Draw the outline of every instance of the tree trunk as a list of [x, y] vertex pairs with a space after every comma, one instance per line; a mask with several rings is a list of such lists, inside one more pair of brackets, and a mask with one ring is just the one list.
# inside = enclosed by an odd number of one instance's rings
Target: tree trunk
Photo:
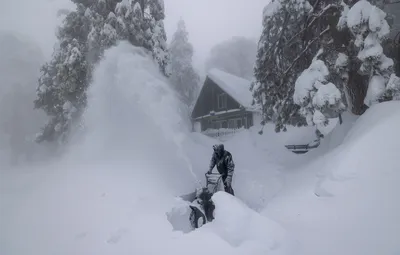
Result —
[[347, 85], [347, 87], [349, 94], [351, 102], [350, 107], [351, 105], [351, 112], [356, 115], [361, 115], [366, 111], [368, 107], [364, 104], [364, 100], [366, 95], [368, 86], [366, 86], [367, 81], [366, 81], [365, 77], [361, 76], [357, 71], [357, 70], [352, 69], [354, 70], [350, 70], [349, 77], [349, 81]]

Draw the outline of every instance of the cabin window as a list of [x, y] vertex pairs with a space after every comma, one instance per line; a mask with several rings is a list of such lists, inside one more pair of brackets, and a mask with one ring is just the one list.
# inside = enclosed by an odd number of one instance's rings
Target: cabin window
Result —
[[218, 95], [218, 109], [223, 109], [227, 108], [227, 94], [225, 93], [221, 93], [223, 94]]

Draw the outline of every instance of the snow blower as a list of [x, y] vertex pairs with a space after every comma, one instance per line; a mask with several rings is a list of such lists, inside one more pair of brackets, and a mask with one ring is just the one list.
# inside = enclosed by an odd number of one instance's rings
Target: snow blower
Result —
[[[215, 206], [212, 200], [212, 195], [219, 191], [224, 191], [224, 188], [222, 180], [222, 176], [220, 174], [212, 173], [211, 174], [205, 173], [206, 181], [206, 186], [198, 189], [194, 192], [186, 195], [180, 196], [180, 200], [186, 203], [179, 208], [176, 208], [171, 212], [167, 214], [168, 219], [173, 226], [175, 230], [180, 230], [184, 232], [188, 232], [194, 229], [199, 228], [205, 224], [212, 221], [214, 218], [214, 212]], [[189, 221], [190, 225], [189, 227], [184, 223]], [[178, 216], [182, 219], [177, 219]]]

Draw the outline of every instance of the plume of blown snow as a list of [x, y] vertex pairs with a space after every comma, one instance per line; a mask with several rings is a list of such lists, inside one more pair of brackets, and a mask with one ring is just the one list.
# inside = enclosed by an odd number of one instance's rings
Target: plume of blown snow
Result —
[[[94, 72], [94, 79], [88, 92], [88, 108], [84, 115], [85, 127], [85, 138], [72, 148], [68, 158], [77, 159], [89, 162], [124, 162], [129, 165], [139, 165], [141, 169], [153, 169], [152, 174], [162, 175], [168, 179], [175, 174], [184, 176], [189, 174], [189, 179], [196, 180], [191, 163], [186, 154], [183, 144], [187, 136], [186, 126], [182, 125], [183, 121], [177, 109], [181, 106], [165, 77], [160, 73], [157, 65], [148, 53], [144, 49], [133, 46], [127, 42], [120, 42], [118, 45], [106, 51], [103, 59], [96, 68]], [[187, 190], [193, 189], [193, 183], [179, 186]], [[175, 176], [177, 181], [179, 176]]]

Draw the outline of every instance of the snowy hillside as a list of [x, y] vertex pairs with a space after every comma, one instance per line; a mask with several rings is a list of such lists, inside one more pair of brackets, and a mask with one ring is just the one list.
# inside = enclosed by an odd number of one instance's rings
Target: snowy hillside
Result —
[[[296, 155], [285, 149], [284, 144], [310, 142], [315, 138], [313, 129], [289, 129], [287, 133], [277, 134], [273, 132], [274, 127], [267, 125], [263, 136], [259, 136], [257, 127], [239, 134], [225, 143], [226, 149], [232, 152], [236, 167], [233, 184], [237, 197], [232, 197], [224, 193], [217, 193], [213, 198], [216, 204], [216, 220], [195, 231], [186, 234], [174, 231], [166, 215], [177, 203], [175, 196], [194, 191], [208, 169], [213, 144], [217, 141], [199, 134], [188, 132], [176, 110], [179, 106], [174, 94], [151, 57], [146, 55], [143, 50], [123, 43], [107, 51], [94, 74], [94, 81], [89, 92], [89, 108], [85, 115], [87, 130], [76, 139], [65, 157], [51, 163], [1, 171], [0, 186], [0, 254], [14, 255], [37, 254], [48, 255], [127, 254], [263, 254], [297, 255], [320, 254], [395, 254], [400, 251], [400, 203], [398, 198], [400, 177], [398, 158], [399, 144], [396, 138], [400, 122], [400, 106], [398, 102], [376, 105], [357, 121], [346, 115], [345, 124], [324, 140], [320, 148], [305, 155]], [[334, 144], [342, 138], [343, 144]]]
[[392, 102], [377, 105], [367, 111], [353, 126], [341, 145], [324, 156], [313, 155], [316, 159], [306, 166], [296, 169], [288, 169], [286, 176], [286, 184], [279, 196], [269, 203], [263, 214], [281, 223], [285, 229], [296, 236], [300, 245], [300, 254], [396, 254], [400, 252], [400, 203], [398, 198], [400, 177], [398, 153], [400, 149], [400, 142], [396, 139], [400, 122], [400, 102]]

